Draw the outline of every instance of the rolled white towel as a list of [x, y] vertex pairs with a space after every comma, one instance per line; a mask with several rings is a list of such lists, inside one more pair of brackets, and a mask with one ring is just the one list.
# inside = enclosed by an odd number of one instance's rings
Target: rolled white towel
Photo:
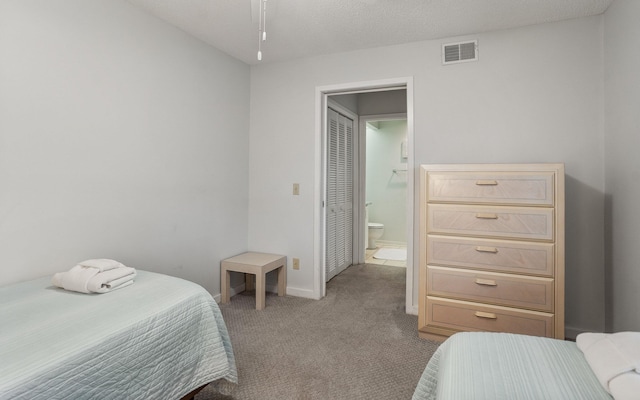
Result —
[[54, 274], [52, 281], [53, 284], [66, 290], [74, 291], [84, 293], [105, 293], [131, 284], [136, 275], [135, 269], [126, 266], [116, 261], [107, 259], [95, 259], [84, 261], [75, 266], [68, 271]]
[[577, 346], [584, 354], [586, 360], [605, 390], [612, 394], [616, 400], [638, 399], [637, 393], [640, 393], [640, 332], [619, 332], [614, 334], [596, 333], [582, 333], [577, 336], [576, 341]]
[[126, 267], [121, 263], [111, 259], [91, 259], [83, 261], [77, 264], [86, 267], [95, 268], [99, 269], [100, 272], [104, 272], [112, 269]]
[[101, 272], [96, 268], [85, 267], [80, 265], [76, 265], [68, 271], [54, 274], [52, 281], [53, 284], [66, 290], [74, 291], [84, 293], [90, 293], [87, 285], [90, 279]]
[[124, 267], [114, 269], [99, 273], [94, 276], [88, 281], [87, 288], [90, 292], [100, 293], [104, 293], [124, 287], [132, 284], [137, 272], [134, 268], [122, 266]]
[[637, 400], [640, 392], [640, 374], [636, 373], [628, 372], [617, 377], [610, 382], [609, 386], [611, 395], [613, 396], [615, 400]]

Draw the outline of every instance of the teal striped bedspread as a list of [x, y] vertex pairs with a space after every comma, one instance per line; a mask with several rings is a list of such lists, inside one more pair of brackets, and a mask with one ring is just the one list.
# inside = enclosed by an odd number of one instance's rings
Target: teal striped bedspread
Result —
[[222, 386], [233, 386], [237, 381], [235, 361], [229, 336], [219, 308], [209, 293], [197, 284], [185, 280], [139, 270], [134, 285], [105, 294], [86, 294], [66, 291], [51, 285], [49, 277], [7, 286], [0, 288], [0, 399], [178, 399], [204, 384], [215, 381]]
[[426, 367], [413, 395], [413, 400], [527, 400], [557, 400], [611, 400], [611, 396], [602, 387], [575, 343], [553, 339], [513, 334], [476, 332], [477, 333], [458, 333], [446, 340], [436, 351]]

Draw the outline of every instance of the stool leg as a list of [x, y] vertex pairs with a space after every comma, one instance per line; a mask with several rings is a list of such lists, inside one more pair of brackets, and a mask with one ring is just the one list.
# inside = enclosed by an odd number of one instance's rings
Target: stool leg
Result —
[[228, 303], [230, 300], [230, 290], [229, 286], [230, 282], [230, 273], [227, 269], [223, 267], [221, 271], [221, 302], [224, 303]]
[[245, 290], [248, 291], [254, 290], [255, 288], [253, 282], [254, 284], [254, 275], [249, 273], [245, 273]]
[[286, 294], [286, 274], [287, 268], [286, 264], [277, 269], [278, 286], [278, 296], [285, 296]]
[[265, 289], [266, 291], [265, 282], [265, 273], [258, 273], [255, 275], [256, 279], [256, 310], [260, 310], [264, 309], [265, 305]]

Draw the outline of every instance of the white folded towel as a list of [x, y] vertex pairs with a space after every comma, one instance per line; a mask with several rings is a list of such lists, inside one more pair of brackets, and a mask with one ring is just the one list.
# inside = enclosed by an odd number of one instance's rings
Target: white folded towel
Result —
[[92, 259], [86, 260], [78, 264], [85, 267], [96, 268], [101, 272], [102, 272], [117, 268], [125, 267], [123, 264], [117, 261], [109, 259]]
[[56, 273], [52, 278], [52, 283], [57, 286], [67, 290], [85, 293], [104, 293], [127, 286], [133, 283], [136, 273], [135, 269], [126, 266], [116, 261], [107, 259], [96, 259], [83, 261], [66, 272]]
[[640, 391], [640, 332], [621, 332], [613, 334], [593, 333], [583, 333], [577, 336], [576, 343], [579, 349], [584, 353], [586, 360], [603, 387], [618, 400], [637, 399], [637, 395]]
[[124, 266], [119, 268], [113, 269], [97, 274], [90, 279], [87, 284], [87, 289], [91, 292], [100, 293], [104, 293], [121, 288], [133, 283], [133, 281], [136, 275], [136, 270], [133, 268]]

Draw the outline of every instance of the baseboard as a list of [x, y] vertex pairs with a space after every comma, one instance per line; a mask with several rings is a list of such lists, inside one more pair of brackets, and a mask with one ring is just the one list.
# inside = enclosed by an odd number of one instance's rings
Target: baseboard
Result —
[[317, 299], [314, 294], [312, 290], [296, 288], [291, 287], [287, 287], [287, 292], [285, 293], [289, 296], [299, 297], [304, 298], [313, 299]]
[[391, 247], [406, 247], [408, 243], [404, 242], [400, 242], [383, 240], [376, 240], [376, 244], [378, 245], [378, 248], [386, 246]]
[[565, 324], [565, 337], [566, 339], [575, 340], [578, 334], [583, 333], [589, 332], [593, 332], [593, 330], [584, 330], [584, 329], [567, 326]]
[[[231, 287], [230, 290], [230, 297], [242, 292], [245, 291], [245, 283], [243, 283], [235, 287]], [[221, 299], [221, 294], [218, 294], [213, 296], [214, 300], [218, 303], [220, 303]], [[267, 292], [271, 292], [272, 291], [270, 286], [266, 286], [266, 290]], [[277, 289], [276, 292], [277, 294]]]
[[410, 306], [406, 306], [406, 313], [412, 315], [418, 315], [418, 306], [414, 305]]
[[[313, 291], [310, 290], [287, 287], [286, 294], [290, 296], [306, 298], [315, 299]], [[245, 291], [245, 282], [235, 287], [230, 287], [230, 295], [231, 297], [241, 292]], [[272, 285], [266, 285], [265, 290], [269, 293], [278, 293], [278, 289], [277, 284]], [[219, 304], [221, 300], [221, 293], [213, 296], [214, 300]]]

